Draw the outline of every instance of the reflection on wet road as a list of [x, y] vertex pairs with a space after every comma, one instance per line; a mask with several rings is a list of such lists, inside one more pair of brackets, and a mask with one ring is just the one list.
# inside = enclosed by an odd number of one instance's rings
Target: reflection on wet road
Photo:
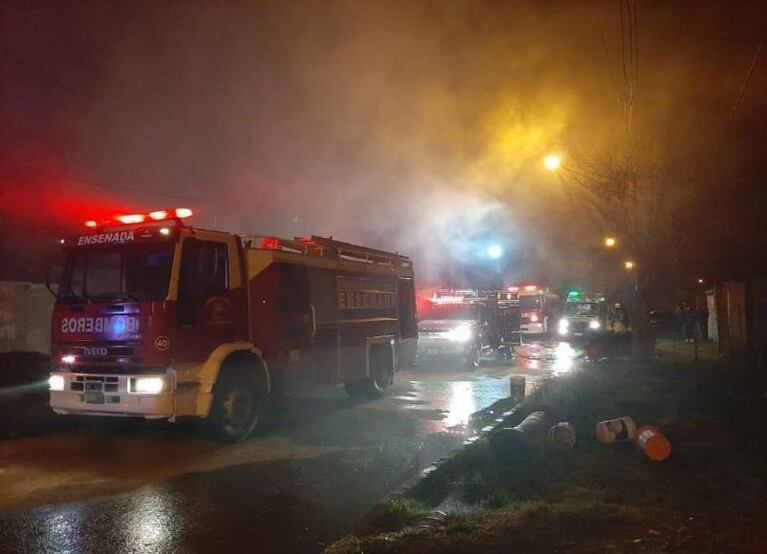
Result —
[[509, 377], [523, 374], [530, 390], [540, 378], [572, 371], [583, 351], [566, 343], [531, 343], [519, 348], [512, 363], [488, 361], [476, 371], [434, 368], [399, 373], [390, 396], [367, 404], [353, 405], [339, 386], [288, 400], [267, 417], [264, 433], [240, 444], [223, 446], [205, 441], [194, 429], [156, 424], [115, 438], [83, 429], [32, 438], [0, 441], [0, 510], [0, 552], [115, 551], [151, 552], [232, 550], [240, 546], [266, 551], [314, 551], [357, 526], [362, 515], [378, 500], [410, 476], [457, 448], [468, 435], [476, 432], [470, 425], [470, 415], [509, 395]]
[[548, 343], [538, 342], [524, 345], [517, 350], [516, 368], [534, 370], [543, 369], [547, 374], [558, 375], [569, 372], [574, 366], [576, 360], [584, 355], [583, 349], [566, 342]]

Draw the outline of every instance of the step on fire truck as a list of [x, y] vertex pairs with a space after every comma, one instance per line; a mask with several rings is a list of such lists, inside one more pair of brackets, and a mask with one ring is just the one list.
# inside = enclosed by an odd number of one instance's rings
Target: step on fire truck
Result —
[[520, 318], [518, 301], [515, 295], [506, 291], [462, 290], [450, 290], [442, 289], [435, 292], [428, 302], [423, 305], [419, 312], [419, 324], [418, 357], [419, 363], [424, 364], [440, 359], [458, 359], [469, 369], [474, 369], [480, 365], [481, 356], [496, 350], [510, 359], [514, 346], [519, 344]]
[[52, 319], [52, 367], [49, 382], [51, 407], [56, 413], [95, 416], [127, 416], [171, 420], [197, 416], [220, 440], [235, 441], [245, 438], [255, 427], [264, 406], [271, 397], [320, 385], [344, 384], [350, 397], [378, 397], [386, 391], [398, 366], [414, 358], [417, 335], [412, 261], [404, 256], [316, 236], [292, 239], [244, 236], [189, 227], [182, 222], [192, 211], [181, 208], [120, 216], [105, 222], [87, 221], [88, 232], [62, 242], [65, 260]]

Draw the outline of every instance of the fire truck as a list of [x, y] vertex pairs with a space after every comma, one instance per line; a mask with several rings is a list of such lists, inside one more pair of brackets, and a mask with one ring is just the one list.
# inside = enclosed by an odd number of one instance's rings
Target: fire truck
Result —
[[62, 240], [65, 261], [52, 317], [52, 366], [49, 381], [50, 405], [56, 413], [95, 416], [123, 416], [174, 421], [189, 417], [200, 418], [217, 439], [232, 442], [246, 438], [255, 427], [269, 398], [320, 385], [344, 384], [352, 398], [373, 398], [384, 394], [399, 366], [415, 356], [417, 333], [412, 261], [405, 256], [317, 236], [289, 239], [247, 236], [195, 228], [184, 224], [192, 210], [180, 208], [119, 216], [110, 221], [86, 221], [87, 231], [77, 237]]
[[435, 292], [428, 302], [419, 310], [419, 324], [418, 359], [421, 364], [440, 359], [460, 360], [468, 369], [474, 369], [480, 365], [481, 356], [496, 350], [510, 359], [514, 346], [519, 344], [519, 310], [517, 298], [507, 291], [459, 290], [441, 289]]
[[526, 334], [547, 334], [552, 330], [552, 325], [559, 320], [561, 308], [559, 297], [540, 285], [527, 283], [508, 287], [509, 291], [518, 295], [521, 313], [521, 333]]
[[608, 302], [603, 294], [585, 295], [577, 291], [569, 291], [563, 313], [558, 325], [558, 334], [563, 338], [592, 338], [600, 336], [605, 332], [608, 321]]

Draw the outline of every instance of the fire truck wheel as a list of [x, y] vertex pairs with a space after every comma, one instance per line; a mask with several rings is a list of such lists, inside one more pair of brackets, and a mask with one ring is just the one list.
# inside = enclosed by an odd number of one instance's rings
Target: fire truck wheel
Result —
[[345, 388], [348, 395], [354, 400], [359, 400], [364, 398], [373, 399], [382, 397], [386, 392], [391, 381], [393, 370], [391, 359], [391, 350], [386, 348], [379, 347], [371, 352], [370, 365], [371, 377], [366, 379], [351, 383], [346, 383]]
[[224, 373], [219, 379], [207, 423], [208, 431], [218, 440], [231, 443], [243, 440], [250, 434], [257, 425], [263, 402], [260, 397], [256, 380], [245, 371], [230, 370]]

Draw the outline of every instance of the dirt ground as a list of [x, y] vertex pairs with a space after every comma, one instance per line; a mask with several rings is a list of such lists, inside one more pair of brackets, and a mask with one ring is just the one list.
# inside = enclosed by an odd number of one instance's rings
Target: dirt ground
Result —
[[[766, 412], [763, 398], [750, 397], [737, 368], [716, 359], [714, 350], [708, 347], [695, 365], [690, 346], [669, 343], [658, 345], [656, 362], [638, 364], [626, 358], [606, 358], [561, 377], [526, 402], [530, 410], [534, 405], [557, 406], [558, 416], [574, 423], [579, 437], [572, 452], [539, 451], [534, 453], [495, 447], [438, 495], [398, 502], [400, 529], [348, 538], [328, 549], [332, 552], [509, 552], [518, 549], [541, 552], [767, 552], [767, 530], [762, 523], [767, 512], [767, 438], [762, 428]], [[658, 425], [672, 442], [672, 456], [664, 462], [651, 462], [631, 443], [606, 445], [596, 442], [594, 426], [599, 420], [630, 414], [639, 425]]]

